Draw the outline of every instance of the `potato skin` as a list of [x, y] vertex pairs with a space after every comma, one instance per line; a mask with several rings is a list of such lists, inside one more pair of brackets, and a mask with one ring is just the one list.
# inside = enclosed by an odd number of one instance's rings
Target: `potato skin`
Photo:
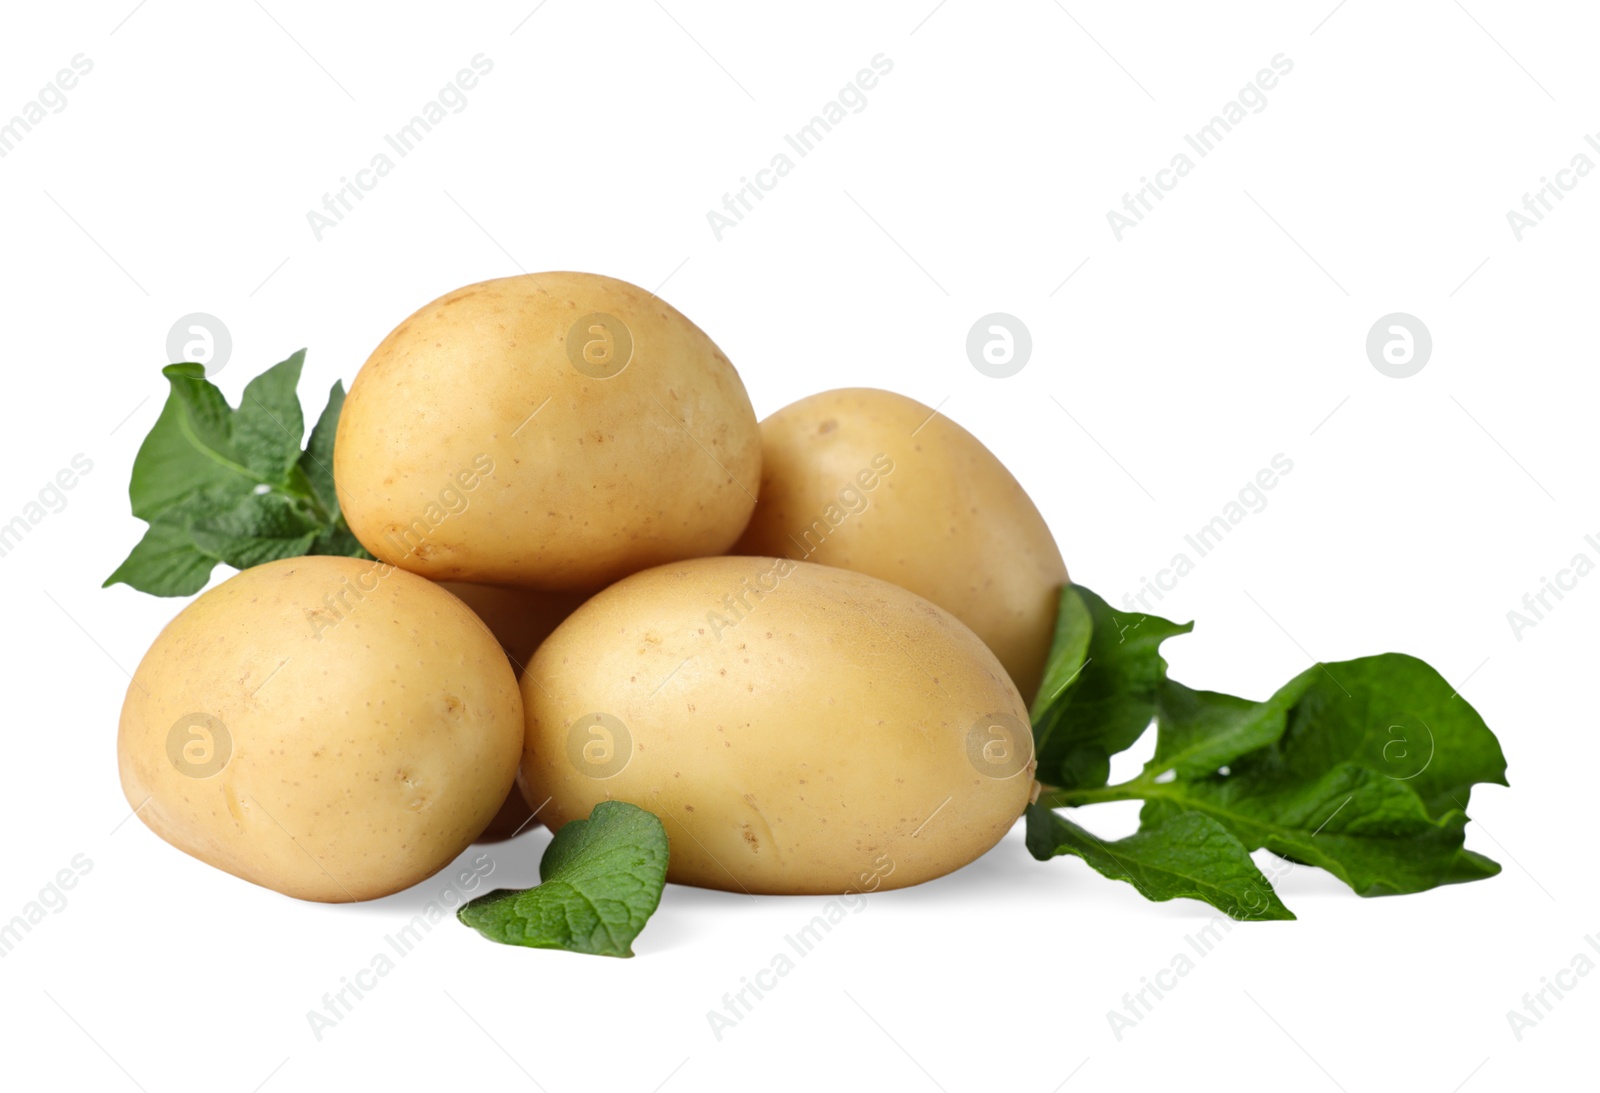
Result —
[[[626, 282], [584, 273], [558, 272], [517, 276], [466, 286], [425, 305], [386, 337], [359, 372], [344, 405], [336, 439], [335, 468], [341, 505], [352, 531], [375, 556], [435, 580], [453, 579], [552, 590], [594, 590], [631, 572], [676, 559], [724, 552], [748, 520], [760, 474], [760, 437], [748, 396], [730, 361], [700, 329], [664, 301]], [[598, 314], [617, 319], [626, 338], [581, 321]], [[592, 350], [610, 362], [601, 368], [584, 355]], [[625, 368], [608, 375], [626, 352]]]
[[303, 557], [251, 567], [197, 598], [162, 630], [133, 677], [120, 718], [118, 753], [124, 794], [154, 833], [198, 859], [252, 882], [301, 899], [332, 902], [372, 899], [405, 889], [447, 866], [490, 823], [513, 781], [523, 736], [520, 701], [508, 659], [481, 621], [451, 594], [423, 579], [383, 564], [349, 558]]
[[[908, 886], [958, 869], [995, 845], [1022, 812], [1032, 789], [1033, 762], [1026, 707], [998, 661], [968, 628], [942, 609], [893, 585], [851, 571], [775, 558], [723, 557], [669, 564], [630, 577], [590, 599], [544, 642], [522, 680], [528, 737], [518, 783], [552, 828], [585, 815], [603, 799], [627, 800], [661, 816], [671, 842], [670, 881], [749, 893], [839, 893]], [[995, 756], [984, 752], [998, 722], [1003, 740]]]
[[839, 389], [814, 395], [787, 406], [762, 421], [763, 467], [758, 504], [733, 553], [782, 556], [855, 570], [897, 584], [943, 607], [974, 630], [998, 657], [1026, 700], [1031, 701], [1041, 681], [1052, 637], [1060, 587], [1069, 582], [1066, 565], [1046, 523], [1015, 477], [975, 437], [931, 408], [901, 395], [874, 389]]

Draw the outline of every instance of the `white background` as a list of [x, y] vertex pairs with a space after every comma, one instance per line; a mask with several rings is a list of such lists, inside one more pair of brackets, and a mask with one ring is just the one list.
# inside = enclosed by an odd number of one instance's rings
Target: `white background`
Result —
[[[1589, 831], [1596, 748], [1591, 694], [1600, 576], [1583, 581], [1518, 640], [1506, 615], [1600, 533], [1594, 482], [1594, 261], [1600, 178], [1585, 178], [1519, 242], [1505, 216], [1600, 130], [1592, 11], [1494, 0], [1190, 5], [1036, 0], [740, 5], [699, 0], [388, 5], [122, 3], [14, 8], [0, 42], [0, 119], [19, 109], [80, 52], [94, 69], [0, 164], [7, 389], [0, 523], [16, 515], [76, 453], [94, 469], [0, 566], [0, 608], [10, 627], [0, 920], [15, 914], [78, 853], [94, 863], [68, 900], [0, 962], [1, 1081], [104, 1090], [414, 1088], [446, 1083], [569, 1090], [865, 1088], [1035, 1091], [1255, 1085], [1307, 1089], [1518, 1090], [1592, 1071], [1584, 1035], [1600, 1012], [1600, 975], [1587, 978], [1518, 1042], [1505, 1017], [1600, 932]], [[659, 291], [712, 335], [740, 368], [759, 415], [834, 385], [882, 385], [940, 407], [1002, 457], [1046, 513], [1075, 577], [1118, 603], [1280, 452], [1295, 470], [1159, 607], [1200, 627], [1167, 647], [1176, 678], [1260, 698], [1311, 662], [1399, 648], [1427, 658], [1481, 710], [1505, 743], [1513, 786], [1476, 793], [1467, 843], [1506, 865], [1498, 879], [1409, 897], [1364, 901], [1310, 868], [1281, 883], [1299, 922], [1240, 926], [1120, 1042], [1106, 1020], [1208, 917], [1198, 903], [1152, 904], [1074, 861], [1033, 862], [1016, 832], [979, 863], [935, 883], [873, 897], [719, 1042], [705, 1015], [772, 958], [822, 901], [669, 889], [629, 962], [500, 947], [446, 922], [319, 1042], [306, 1020], [439, 885], [358, 907], [300, 904], [198, 865], [131, 821], [117, 782], [114, 737], [127, 674], [178, 604], [99, 584], [140, 535], [125, 498], [130, 460], [163, 401], [167, 330], [190, 311], [221, 317], [235, 342], [224, 391], [305, 345], [308, 417], [397, 321], [444, 290], [520, 270], [602, 271]], [[495, 66], [469, 98], [320, 242], [305, 216], [480, 52]], [[1280, 52], [1295, 65], [1253, 113], [1120, 243], [1105, 216]], [[705, 217], [880, 52], [895, 66], [854, 113], [719, 242]], [[974, 319], [1001, 310], [1031, 328], [1034, 357], [1013, 379], [979, 375], [963, 348]], [[1380, 376], [1363, 348], [1376, 319], [1398, 310], [1428, 325], [1435, 352], [1413, 379]], [[494, 849], [499, 884], [531, 883], [545, 831]], [[1090, 825], [1120, 835], [1133, 817], [1109, 806]]]

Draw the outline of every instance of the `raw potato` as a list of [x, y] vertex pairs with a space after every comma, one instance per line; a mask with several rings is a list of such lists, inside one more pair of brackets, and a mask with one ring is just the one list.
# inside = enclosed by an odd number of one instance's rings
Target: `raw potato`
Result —
[[654, 564], [727, 551], [748, 521], [760, 475], [760, 437], [754, 413], [738, 375], [728, 359], [700, 329], [658, 297], [625, 282], [589, 274], [557, 272], [518, 276], [467, 286], [430, 303], [407, 319], [379, 345], [356, 377], [344, 406], [337, 434], [334, 468], [340, 502], [352, 531], [375, 556], [425, 576], [551, 590], [592, 590]]
[[959, 869], [992, 847], [1012, 825], [1029, 801], [1034, 767], [1026, 706], [997, 660], [974, 634], [947, 612], [893, 585], [847, 570], [771, 558], [723, 557], [669, 564], [628, 578], [587, 601], [540, 647], [522, 680], [528, 734], [519, 782], [553, 830], [609, 798], [631, 802], [661, 816], [671, 842], [670, 881], [750, 893], [838, 893], [907, 886]]
[[940, 605], [974, 630], [994, 652], [1029, 702], [1039, 686], [1052, 638], [1059, 590], [1069, 580], [1064, 561], [1045, 521], [1016, 479], [975, 437], [929, 407], [900, 395], [871, 388], [828, 391], [797, 401], [762, 421], [763, 468], [758, 505], [733, 553], [782, 556], [850, 569], [892, 582]]
[[156, 834], [192, 856], [247, 880], [302, 899], [337, 902], [377, 898], [408, 888], [449, 864], [490, 823], [514, 778], [524, 732], [514, 673], [491, 633], [458, 599], [426, 580], [380, 563], [340, 557], [303, 557], [249, 568], [196, 599], [163, 630], [138, 667], [123, 706], [118, 743], [121, 780], [129, 804]]

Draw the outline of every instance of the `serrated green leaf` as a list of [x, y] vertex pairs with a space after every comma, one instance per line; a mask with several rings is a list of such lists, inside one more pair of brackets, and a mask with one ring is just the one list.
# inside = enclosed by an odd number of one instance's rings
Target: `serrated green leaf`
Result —
[[1450, 869], [1441, 879], [1439, 884], [1448, 884], [1463, 883], [1485, 879], [1498, 875], [1501, 871], [1501, 866], [1493, 860], [1470, 850], [1463, 849]]
[[296, 391], [306, 351], [301, 350], [252, 379], [245, 388], [240, 404], [231, 421], [231, 439], [239, 460], [254, 473], [261, 482], [274, 485], [288, 485], [288, 473], [300, 461], [304, 419]]
[[1146, 766], [1146, 773], [1152, 776], [1170, 770], [1182, 778], [1202, 777], [1216, 771], [1245, 754], [1278, 741], [1286, 731], [1289, 711], [1312, 682], [1314, 670], [1301, 674], [1266, 701], [1258, 703], [1221, 693], [1193, 690], [1173, 680], [1164, 681], [1159, 697], [1157, 750]]
[[325, 407], [313, 428], [304, 453], [300, 458], [299, 464], [316, 497], [329, 517], [339, 517], [341, 513], [333, 473], [335, 437], [345, 398], [345, 392], [341, 381], [336, 381], [330, 390]]
[[196, 495], [248, 491], [255, 483], [255, 478], [237, 459], [226, 422], [231, 411], [219, 390], [204, 379], [203, 366], [195, 363], [168, 365], [163, 371], [170, 384], [169, 395], [160, 415], [141, 445], [134, 462], [130, 484], [130, 499], [134, 516], [151, 522], [173, 505], [189, 501]]
[[1027, 810], [1027, 847], [1036, 859], [1044, 860], [1067, 853], [1080, 857], [1103, 876], [1131, 883], [1147, 899], [1159, 902], [1181, 897], [1201, 900], [1239, 920], [1291, 920], [1295, 918], [1254, 863], [1244, 845], [1225, 826], [1198, 812], [1181, 812], [1122, 840], [1104, 841], [1040, 803]]
[[[1177, 766], [1180, 780], [1156, 790], [1163, 802], [1145, 812], [1147, 822], [1161, 822], [1174, 809], [1199, 808], [1228, 826], [1250, 847], [1263, 846], [1294, 860], [1327, 868], [1362, 895], [1409, 892], [1496, 875], [1499, 865], [1464, 848], [1465, 807], [1474, 783], [1506, 784], [1504, 752], [1479, 715], [1435, 670], [1417, 658], [1394, 653], [1313, 666], [1262, 704], [1213, 695], [1199, 703], [1201, 716], [1176, 699], [1163, 707], [1158, 756], [1146, 772]], [[1268, 742], [1252, 750], [1239, 747], [1252, 733]], [[1229, 764], [1229, 776], [1211, 775], [1204, 766]]]
[[1407, 654], [1389, 653], [1315, 666], [1304, 674], [1306, 686], [1293, 706], [1281, 742], [1259, 761], [1272, 762], [1283, 777], [1304, 778], [1322, 773], [1337, 762], [1353, 762], [1383, 776], [1409, 784], [1433, 817], [1467, 809], [1474, 783], [1506, 785], [1506, 761], [1499, 742], [1478, 713], [1433, 667]]
[[1051, 647], [1043, 680], [1035, 697], [1030, 713], [1036, 725], [1051, 707], [1062, 700], [1067, 691], [1076, 681], [1084, 664], [1094, 627], [1093, 617], [1083, 597], [1068, 585], [1061, 588]]
[[189, 527], [195, 547], [238, 570], [270, 561], [306, 555], [322, 528], [301, 502], [277, 493], [251, 494], [241, 497], [232, 507], [196, 520]]
[[[1192, 624], [1177, 624], [1157, 616], [1134, 612], [1116, 612], [1096, 594], [1078, 584], [1063, 588], [1061, 615], [1081, 610], [1068, 601], [1075, 598], [1092, 621], [1088, 642], [1079, 659], [1081, 621], [1070, 621], [1065, 633], [1058, 627], [1062, 642], [1047, 661], [1046, 678], [1057, 681], [1053, 699], [1037, 707], [1033, 719], [1040, 780], [1061, 788], [1092, 788], [1107, 784], [1111, 756], [1127, 749], [1145, 732], [1154, 717], [1159, 690], [1166, 677], [1166, 663], [1158, 651], [1165, 639], [1191, 631]], [[1076, 660], [1078, 664], [1069, 686], [1062, 677]]]
[[1283, 770], [1246, 757], [1240, 759], [1229, 775], [1177, 781], [1157, 786], [1141, 818], [1142, 826], [1158, 827], [1170, 822], [1174, 812], [1200, 811], [1225, 826], [1249, 849], [1265, 848], [1296, 861], [1327, 869], [1362, 896], [1419, 892], [1459, 878], [1466, 865], [1461, 859], [1467, 815], [1456, 809], [1434, 819], [1419, 796], [1406, 784], [1350, 762], [1340, 762], [1311, 780], [1284, 776]]
[[122, 583], [158, 595], [187, 595], [202, 588], [217, 560], [238, 568], [310, 553], [371, 558], [342, 520], [332, 476], [333, 448], [344, 397], [342, 384], [335, 383], [303, 454], [299, 445], [305, 422], [295, 391], [304, 362], [304, 349], [251, 380], [236, 411], [194, 362], [164, 367], [170, 386], [167, 402], [135, 459], [129, 491], [134, 514], [152, 525], [141, 543], [105, 584]]
[[367, 560], [374, 560], [374, 556], [365, 549], [341, 519], [335, 526], [324, 527], [305, 553], [309, 555], [326, 555], [352, 557]]
[[184, 596], [193, 594], [205, 586], [219, 558], [203, 553], [194, 543], [182, 518], [158, 518], [147, 529], [145, 534], [124, 562], [107, 578], [102, 587], [122, 583], [157, 596]]
[[[1180, 629], [1154, 619], [1153, 642], [1105, 641], [1152, 624], [1152, 616], [1118, 617], [1087, 590], [1073, 586], [1089, 609], [1095, 631], [1081, 654], [1066, 641], [1053, 657], [1065, 669], [1079, 670], [1079, 679], [1053, 692], [1035, 719], [1041, 779], [1054, 784], [1044, 804], [1070, 806], [1142, 798], [1141, 835], [1170, 832], [1181, 817], [1198, 813], [1229, 831], [1248, 852], [1264, 847], [1296, 863], [1318, 866], [1334, 873], [1362, 895], [1405, 893], [1494, 876], [1499, 864], [1463, 847], [1470, 789], [1478, 783], [1506, 784], [1504, 755], [1497, 740], [1474, 709], [1434, 669], [1412, 656], [1389, 654], [1312, 666], [1262, 703], [1190, 688], [1165, 678], [1158, 642]], [[1131, 727], [1152, 713], [1158, 726], [1156, 753], [1138, 779], [1102, 790], [1109, 754], [1137, 736]], [[1032, 839], [1043, 849], [1049, 840], [1029, 825]], [[1081, 646], [1081, 622], [1066, 629]]]
[[459, 919], [491, 940], [506, 944], [621, 957], [632, 956], [631, 944], [659, 903], [668, 865], [668, 839], [660, 820], [649, 812], [618, 800], [598, 803], [589, 819], [568, 822], [557, 834], [540, 861], [541, 885], [524, 891], [497, 890], [466, 903], [458, 913]]

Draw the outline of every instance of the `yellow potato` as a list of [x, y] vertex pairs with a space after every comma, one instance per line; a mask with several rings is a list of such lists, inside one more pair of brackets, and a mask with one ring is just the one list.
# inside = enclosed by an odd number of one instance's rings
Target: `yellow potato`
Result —
[[490, 823], [514, 779], [524, 731], [514, 674], [491, 633], [459, 600], [430, 582], [385, 564], [340, 557], [303, 557], [251, 567], [199, 597], [165, 627], [138, 667], [123, 706], [118, 741], [120, 774], [127, 801], [155, 833], [184, 852], [246, 880], [303, 899], [338, 902], [376, 898], [408, 888], [449, 864]]
[[541, 815], [553, 829], [611, 798], [631, 802], [661, 816], [671, 842], [670, 881], [752, 893], [838, 893], [907, 886], [950, 872], [977, 858], [1005, 834], [1029, 801], [1034, 766], [1026, 707], [998, 661], [976, 636], [949, 613], [896, 586], [846, 570], [773, 558], [723, 557], [668, 564], [625, 579], [586, 602], [541, 645], [522, 680], [528, 734], [519, 781], [529, 801], [548, 801]]
[[724, 552], [737, 538], [751, 512], [760, 475], [760, 437], [753, 410], [733, 364], [699, 328], [656, 296], [627, 283], [590, 274], [557, 272], [505, 278], [458, 289], [415, 312], [378, 346], [353, 382], [338, 426], [334, 468], [341, 505], [351, 529], [373, 555], [426, 577], [555, 590], [590, 590], [657, 563]]
[[1069, 580], [1064, 561], [1046, 523], [1015, 477], [974, 436], [932, 409], [904, 396], [873, 389], [842, 389], [809, 396], [762, 421], [763, 469], [757, 506], [734, 554], [782, 556], [854, 570], [897, 584], [941, 606], [974, 630], [998, 657], [1025, 698], [1031, 700], [1040, 683], [1053, 632], [1059, 589]]

